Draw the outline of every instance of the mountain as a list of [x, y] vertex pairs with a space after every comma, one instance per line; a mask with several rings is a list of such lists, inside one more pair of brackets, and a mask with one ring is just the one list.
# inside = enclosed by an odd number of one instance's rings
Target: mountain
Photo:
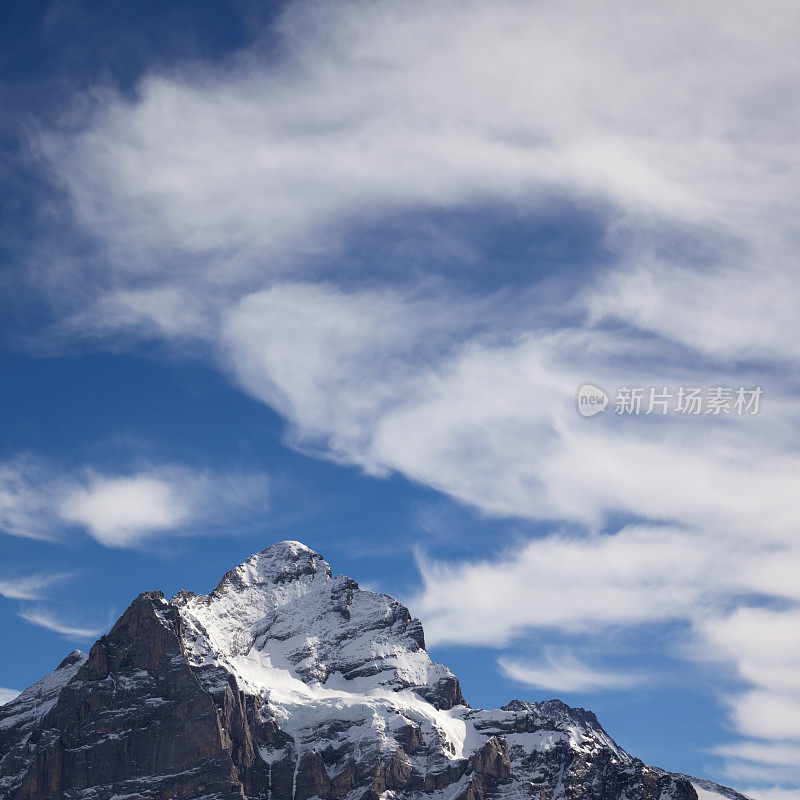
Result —
[[426, 651], [422, 626], [397, 599], [361, 589], [350, 577], [334, 576], [322, 556], [297, 542], [282, 542], [254, 555], [227, 574], [209, 596], [183, 590], [169, 601], [158, 591], [143, 592], [87, 655], [73, 651], [55, 671], [0, 708], [0, 791], [6, 800], [311, 800], [375, 800], [379, 798], [449, 800], [699, 800], [747, 800], [731, 789], [645, 765], [616, 745], [591, 712], [569, 707], [557, 700], [535, 703], [514, 700], [499, 710], [473, 709], [463, 699], [457, 678], [445, 667], [432, 662]]

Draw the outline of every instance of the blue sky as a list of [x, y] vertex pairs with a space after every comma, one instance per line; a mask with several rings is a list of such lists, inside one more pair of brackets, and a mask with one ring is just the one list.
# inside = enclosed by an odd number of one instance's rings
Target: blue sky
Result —
[[[145, 588], [209, 590], [227, 569], [276, 540], [298, 539], [322, 552], [336, 570], [403, 599], [425, 624], [431, 654], [454, 669], [475, 706], [554, 697], [592, 709], [621, 744], [650, 763], [719, 780], [766, 800], [798, 797], [800, 752], [800, 444], [798, 440], [797, 131], [798, 9], [791, 3], [679, 2], [667, 10], [641, 4], [426, 2], [93, 4], [65, 1], [7, 5], [0, 60], [3, 150], [0, 213], [0, 634], [13, 656], [0, 659], [0, 686], [7, 697], [47, 672], [73, 647], [85, 647]], [[762, 389], [758, 414], [616, 414], [615, 392], [622, 387]], [[611, 405], [591, 419], [577, 414], [576, 393], [587, 382], [606, 389]]]

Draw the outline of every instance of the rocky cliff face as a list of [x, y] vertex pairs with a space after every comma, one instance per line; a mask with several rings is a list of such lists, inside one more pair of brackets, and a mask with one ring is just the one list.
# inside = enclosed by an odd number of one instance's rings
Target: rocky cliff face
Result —
[[456, 676], [428, 658], [421, 625], [394, 598], [362, 590], [347, 576], [334, 577], [322, 557], [297, 542], [284, 542], [262, 551], [226, 575], [209, 596], [183, 591], [167, 602], [159, 592], [146, 592], [136, 599], [107, 636], [101, 637], [87, 656], [75, 651], [51, 674], [0, 709], [0, 793], [9, 800], [170, 800], [174, 799], [236, 800], [375, 800], [380, 797], [449, 800], [489, 800], [499, 797], [556, 800], [697, 800], [696, 784], [712, 794], [742, 800], [735, 792], [649, 767], [617, 746], [591, 713], [556, 702], [534, 703], [513, 702], [496, 711], [474, 710], [465, 703]]

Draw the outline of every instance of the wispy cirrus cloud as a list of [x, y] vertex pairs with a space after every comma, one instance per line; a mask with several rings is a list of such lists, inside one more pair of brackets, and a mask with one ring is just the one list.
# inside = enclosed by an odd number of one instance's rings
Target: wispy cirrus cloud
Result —
[[[435, 2], [407, 4], [401, 12], [389, 2], [367, 4], [356, 0], [339, 4], [335, 14], [314, 2], [290, 3], [277, 26], [281, 59], [268, 59], [256, 49], [225, 70], [147, 76], [134, 100], [104, 93], [86, 129], [49, 137], [43, 148], [72, 196], [80, 220], [107, 244], [114, 268], [159, 283], [164, 275], [147, 264], [153, 256], [185, 255], [173, 263], [173, 276], [211, 272], [229, 284], [248, 271], [295, 271], [308, 253], [339, 238], [335, 232], [401, 209], [507, 200], [529, 211], [558, 194], [618, 206], [642, 228], [663, 217], [708, 227], [713, 238], [787, 224], [798, 195], [791, 173], [784, 172], [796, 118], [788, 103], [799, 64], [790, 34], [798, 12], [790, 3], [774, 2], [768, 23], [745, 3], [679, 3], [674, 12], [623, 2], [602, 13], [577, 3], [531, 5]], [[225, 277], [214, 259], [226, 255]], [[745, 53], [753, 68], [740, 68]], [[769, 95], [769, 105], [752, 100]]]
[[30, 455], [24, 455], [0, 464], [0, 530], [10, 535], [38, 539], [49, 539], [53, 537], [57, 514], [50, 499], [60, 490], [57, 479], [42, 461]]
[[[727, 772], [731, 779], [741, 782], [762, 782], [779, 784], [789, 786], [797, 783], [800, 770], [798, 758], [798, 747], [796, 742], [761, 740], [745, 740], [728, 745], [715, 747], [713, 752], [725, 760]], [[751, 795], [757, 799], [783, 796], [792, 797], [797, 796], [787, 789], [781, 790], [776, 788], [772, 790], [753, 790]]]
[[758, 800], [796, 800], [797, 795], [796, 790], [788, 788], [782, 788], [777, 787], [773, 788], [754, 788], [745, 790], [745, 794]]
[[[156, 536], [182, 536], [228, 530], [266, 513], [269, 503], [269, 482], [263, 474], [237, 471], [218, 473], [169, 464], [139, 467], [126, 472], [109, 473], [87, 468], [69, 473], [55, 466], [27, 457], [0, 464], [0, 495], [3, 503], [0, 529], [14, 536], [55, 539], [63, 536], [70, 527], [81, 528], [100, 543], [110, 547], [135, 547]], [[35, 583], [29, 583], [27, 591], [34, 591]], [[24, 583], [16, 591], [26, 591]]]
[[23, 600], [36, 600], [41, 598], [48, 588], [60, 582], [68, 579], [73, 576], [67, 574], [33, 574], [9, 577], [0, 577], [0, 595], [10, 599]]
[[113, 544], [123, 544], [159, 531], [168, 531], [183, 526], [191, 516], [191, 510], [185, 498], [169, 482], [147, 475], [140, 475], [132, 477], [94, 478], [88, 486], [77, 488], [67, 494], [60, 506], [60, 514], [65, 522], [84, 526], [100, 543]]
[[[16, 613], [27, 622], [76, 640], [94, 640], [101, 630], [90, 627], [74, 625], [58, 617], [53, 611], [53, 604], [50, 600], [51, 589], [73, 578], [73, 574], [63, 573], [36, 573], [30, 574], [0, 577], [0, 596], [17, 601], [40, 601], [33, 605], [28, 602], [21, 603], [22, 608]], [[8, 689], [0, 689], [0, 703], [7, 702], [19, 693]]]
[[[51, 588], [70, 580], [75, 576], [65, 573], [38, 573], [0, 578], [0, 595], [11, 600], [24, 601], [40, 601], [33, 605], [23, 602], [16, 614], [29, 623], [52, 631], [74, 640], [94, 640], [102, 631], [98, 628], [74, 624], [65, 620], [53, 611], [54, 604], [51, 600]], [[6, 702], [18, 693], [11, 690], [0, 690], [0, 702]], [[2, 701], [2, 691], [8, 692], [8, 700]]]
[[517, 658], [502, 657], [498, 662], [502, 673], [512, 680], [542, 690], [561, 692], [584, 692], [596, 690], [627, 689], [640, 685], [644, 679], [642, 675], [595, 669], [582, 661], [569, 651], [564, 649], [546, 648], [543, 657], [536, 660], [524, 660]]
[[19, 616], [29, 623], [59, 634], [70, 640], [83, 641], [90, 641], [95, 639], [103, 632], [103, 628], [77, 625], [63, 620], [46, 607], [42, 606], [21, 610]]

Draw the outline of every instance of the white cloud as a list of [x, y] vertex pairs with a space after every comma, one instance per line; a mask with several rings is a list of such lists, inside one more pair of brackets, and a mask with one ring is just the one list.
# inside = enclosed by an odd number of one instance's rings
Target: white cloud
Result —
[[78, 626], [65, 622], [43, 607], [38, 607], [18, 612], [20, 617], [31, 624], [39, 626], [62, 635], [70, 640], [87, 641], [96, 639], [103, 631], [101, 628]]
[[[42, 600], [46, 594], [46, 590], [53, 585], [72, 577], [67, 574], [34, 574], [0, 579], [0, 595], [13, 600]], [[94, 628], [75, 626], [60, 619], [44, 605], [38, 605], [25, 608], [18, 612], [19, 616], [30, 623], [61, 634], [71, 639], [87, 640], [96, 638], [102, 631]], [[19, 693], [12, 690], [0, 689], [0, 703], [7, 702]], [[8, 692], [7, 699], [3, 699], [3, 692]]]
[[[737, 675], [750, 688], [728, 696], [731, 720], [736, 729], [748, 739], [718, 748], [714, 751], [723, 757], [729, 774], [741, 780], [760, 780], [764, 782], [800, 783], [800, 651], [800, 606], [774, 608], [742, 606], [725, 615], [696, 620], [698, 646], [706, 657], [732, 665]], [[796, 568], [797, 560], [790, 562]]]
[[371, 437], [381, 415], [397, 404], [398, 398], [411, 392], [421, 379], [420, 371], [443, 348], [451, 347], [457, 316], [432, 300], [408, 298], [390, 290], [342, 292], [333, 286], [289, 283], [278, 283], [269, 289], [246, 296], [226, 313], [220, 339], [230, 367], [238, 382], [253, 395], [283, 413], [293, 424], [298, 445], [321, 448], [337, 457], [361, 463], [368, 469], [385, 469], [385, 465], [372, 460], [369, 450]]
[[0, 595], [10, 599], [27, 600], [41, 599], [42, 592], [54, 584], [71, 576], [64, 574], [35, 574], [30, 575], [0, 578]]
[[[276, 30], [281, 46], [267, 57], [256, 48], [224, 70], [199, 72], [188, 69], [146, 77], [134, 98], [98, 92], [94, 111], [77, 130], [51, 132], [41, 151], [69, 192], [77, 218], [102, 244], [99, 271], [77, 277], [83, 267], [56, 259], [62, 295], [80, 306], [70, 332], [125, 330], [144, 336], [217, 338], [219, 315], [278, 276], [317, 271], [321, 252], [333, 263], [328, 274], [339, 275], [343, 268], [335, 247], [355, 228], [410, 210], [511, 204], [517, 212], [534, 217], [556, 197], [604, 211], [608, 245], [621, 267], [585, 297], [595, 321], [612, 316], [716, 356], [735, 359], [747, 354], [797, 358], [792, 231], [798, 208], [794, 88], [800, 65], [793, 36], [799, 9], [789, 2], [772, 2], [768, 14], [755, 13], [749, 3], [680, 2], [667, 13], [660, 7], [622, 1], [603, 11], [572, 2], [556, 4], [413, 2], [400, 13], [391, 2], [369, 3], [353, 0], [338, 5], [335, 15], [318, 2], [291, 2]], [[703, 269], [683, 262], [675, 241], [695, 243]], [[87, 292], [97, 300], [87, 313]]]
[[779, 765], [800, 765], [800, 746], [793, 744], [777, 744], [751, 741], [716, 747], [713, 751], [719, 754], [745, 760], [763, 763], [771, 763]]
[[797, 75], [798, 59], [791, 34], [799, 13], [792, 3], [774, 3], [767, 20], [747, 3], [680, 3], [668, 14], [659, 8], [624, 2], [602, 11], [578, 3], [451, 3], [407, 3], [400, 12], [392, 3], [344, 2], [333, 13], [318, 2], [291, 3], [278, 27], [282, 58], [275, 62], [254, 51], [220, 74], [175, 74], [147, 77], [134, 101], [111, 95], [102, 98], [88, 128], [74, 136], [50, 139], [46, 147], [85, 224], [108, 242], [118, 268], [131, 254], [125, 269], [152, 271], [142, 249], [225, 254], [227, 271], [267, 252], [278, 270], [277, 253], [314, 250], [333, 227], [404, 207], [466, 204], [497, 198], [531, 207], [553, 193], [610, 200], [645, 222], [655, 214], [724, 228], [745, 225], [775, 206], [773, 223], [792, 219], [786, 207], [796, 200], [795, 180], [785, 172], [796, 122], [787, 75]]
[[[109, 477], [90, 473], [82, 483], [77, 484], [62, 496], [59, 506], [60, 517], [64, 522], [83, 526], [99, 543], [112, 547], [135, 546], [158, 534], [189, 534], [211, 529], [226, 529], [266, 512], [268, 507], [268, 482], [264, 476], [253, 473], [216, 474], [197, 471], [178, 466], [163, 466], [133, 475]], [[192, 531], [192, 525], [198, 526], [199, 531]]]
[[433, 642], [506, 644], [527, 629], [550, 628], [579, 633], [606, 627], [685, 618], [708, 594], [707, 575], [713, 581], [712, 567], [714, 554], [696, 534], [668, 528], [652, 529], [635, 526], [612, 536], [579, 537], [555, 536], [534, 540], [498, 559], [474, 562], [448, 563], [421, 558], [419, 563], [423, 585], [420, 595], [410, 600], [411, 608], [425, 620], [427, 637]]
[[526, 684], [534, 688], [558, 692], [583, 692], [601, 689], [628, 689], [642, 683], [642, 677], [638, 675], [603, 671], [594, 669], [578, 659], [570, 651], [547, 648], [544, 653], [544, 658], [535, 662], [530, 662], [506, 657], [499, 659], [498, 663], [504, 675], [515, 681]]
[[[411, 3], [401, 15], [391, 3], [348, 2], [331, 15], [321, 3], [292, 3], [278, 26], [283, 45], [278, 62], [254, 52], [221, 73], [178, 72], [145, 78], [135, 99], [102, 94], [83, 130], [50, 134], [44, 151], [70, 192], [78, 219], [104, 243], [103, 266], [123, 273], [79, 324], [171, 338], [198, 335], [246, 389], [288, 417], [297, 446], [378, 472], [395, 470], [489, 512], [598, 525], [617, 512], [654, 519], [790, 537], [798, 515], [800, 457], [785, 434], [791, 420], [785, 415], [746, 426], [680, 425], [577, 428], [571, 405], [576, 384], [587, 379], [684, 380], [670, 346], [603, 332], [590, 324], [611, 316], [719, 358], [749, 354], [792, 357], [794, 336], [771, 333], [794, 319], [793, 282], [780, 274], [797, 196], [792, 155], [796, 128], [790, 86], [800, 62], [790, 34], [797, 7], [777, 2], [767, 22], [746, 4], [683, 3], [670, 14], [631, 2], [597, 13], [564, 4]], [[608, 280], [592, 280], [583, 299], [590, 321], [560, 332], [534, 327], [516, 304], [499, 298], [487, 323], [480, 302], [443, 293], [426, 298], [382, 288], [356, 291], [284, 278], [358, 224], [407, 208], [454, 207], [501, 201], [532, 215], [555, 194], [583, 204], [611, 203], [608, 243], [619, 259]], [[650, 251], [678, 236], [700, 243], [713, 273], [662, 261]], [[720, 379], [718, 362], [691, 368], [692, 379]], [[648, 349], [647, 377], [624, 362]], [[782, 403], [783, 387], [773, 379], [768, 401]], [[778, 281], [766, 280], [762, 259], [781, 254], [769, 268]], [[740, 68], [746, 52], [758, 68]]]
[[[533, 336], [510, 346], [473, 345], [429, 375], [417, 392], [406, 396], [376, 422], [371, 458], [488, 511], [527, 517], [565, 519], [595, 526], [616, 511], [659, 520], [677, 519], [691, 526], [725, 526], [738, 531], [750, 531], [756, 525], [775, 534], [791, 535], [800, 509], [796, 501], [800, 458], [772, 440], [783, 425], [781, 420], [759, 420], [757, 425], [701, 426], [679, 418], [656, 426], [637, 419], [638, 428], [610, 418], [582, 425], [574, 410], [576, 386], [599, 374], [600, 385], [614, 386], [626, 383], [624, 371], [614, 380], [612, 359], [577, 357], [571, 352], [583, 335], [570, 342], [568, 331], [559, 337]], [[641, 376], [632, 384], [648, 386], [676, 385], [680, 379], [654, 375], [654, 364], [650, 376]], [[759, 469], [754, 469], [752, 447], [759, 448]]]
[[800, 607], [778, 609], [741, 607], [725, 617], [706, 620], [701, 625], [703, 639], [715, 654], [735, 663], [741, 678], [755, 685], [770, 689], [774, 692], [796, 692], [800, 702]]
[[[740, 256], [731, 258], [726, 268], [701, 271], [663, 262], [641, 264], [613, 275], [597, 294], [588, 298], [591, 316], [595, 322], [606, 318], [620, 320], [716, 358], [735, 359], [765, 358], [780, 362], [800, 360], [800, 325], [795, 310], [800, 303], [800, 289], [793, 278], [796, 256], [766, 252], [760, 259], [751, 257], [742, 265]], [[731, 309], [738, 309], [736, 324], [732, 324]], [[779, 256], [782, 263], [774, 263]]]
[[30, 455], [25, 455], [0, 464], [0, 530], [14, 536], [38, 539], [48, 539], [54, 536], [55, 513], [49, 498], [59, 491], [59, 486], [52, 473], [41, 461]]
[[[258, 473], [235, 471], [220, 473], [191, 469], [178, 465], [153, 466], [122, 473], [103, 474], [91, 468], [70, 474], [39, 462], [35, 473], [21, 467], [29, 462], [16, 460], [0, 465], [0, 475], [4, 517], [14, 523], [3, 527], [8, 533], [58, 539], [70, 527], [80, 527], [103, 545], [114, 547], [134, 547], [161, 535], [182, 536], [229, 531], [248, 524], [268, 510], [269, 490], [267, 477]], [[31, 584], [16, 590], [32, 592], [37, 588]]]
[[[712, 751], [724, 759], [726, 772], [735, 781], [757, 781], [768, 784], [781, 783], [785, 785], [795, 784], [800, 781], [800, 750], [796, 743], [777, 741], [760, 741], [746, 740], [729, 745], [717, 747]], [[763, 795], [768, 798], [774, 795], [780, 797], [782, 791], [777, 789], [771, 790], [754, 790], [748, 793], [759, 799]]]
[[509, 341], [493, 342], [487, 334], [462, 343], [462, 331], [481, 315], [477, 307], [461, 306], [457, 323], [447, 305], [387, 291], [341, 292], [332, 287], [281, 283], [244, 299], [228, 313], [221, 339], [235, 377], [250, 393], [282, 412], [292, 424], [296, 444], [376, 472], [390, 468], [489, 512], [534, 518], [566, 520], [596, 526], [616, 512], [699, 527], [712, 526], [747, 536], [756, 527], [763, 535], [792, 540], [800, 510], [800, 452], [787, 448], [786, 429], [792, 418], [781, 410], [783, 389], [773, 383], [771, 413], [752, 419], [725, 420], [720, 424], [673, 418], [656, 425], [642, 419], [579, 420], [574, 409], [576, 387], [590, 378], [608, 387], [630, 381], [635, 385], [715, 384], [726, 377], [696, 367], [682, 372], [653, 351], [646, 371], [623, 364], [631, 344], [614, 335], [570, 329], [521, 333]]
[[185, 500], [169, 482], [146, 475], [132, 477], [95, 479], [87, 488], [77, 488], [65, 498], [60, 507], [60, 515], [66, 522], [78, 524], [86, 528], [93, 537], [103, 544], [114, 546], [124, 546], [155, 532], [171, 530], [183, 526], [190, 517], [190, 510]]
[[759, 788], [745, 789], [744, 794], [757, 800], [797, 800], [797, 791], [793, 789], [775, 787], [773, 788]]
[[17, 690], [0, 687], [0, 705], [2, 705], [9, 702], [21, 693]]
[[734, 710], [733, 718], [738, 728], [749, 735], [770, 739], [789, 739], [800, 740], [800, 693], [782, 693], [778, 691], [759, 691], [755, 690], [736, 697], [733, 701]]

